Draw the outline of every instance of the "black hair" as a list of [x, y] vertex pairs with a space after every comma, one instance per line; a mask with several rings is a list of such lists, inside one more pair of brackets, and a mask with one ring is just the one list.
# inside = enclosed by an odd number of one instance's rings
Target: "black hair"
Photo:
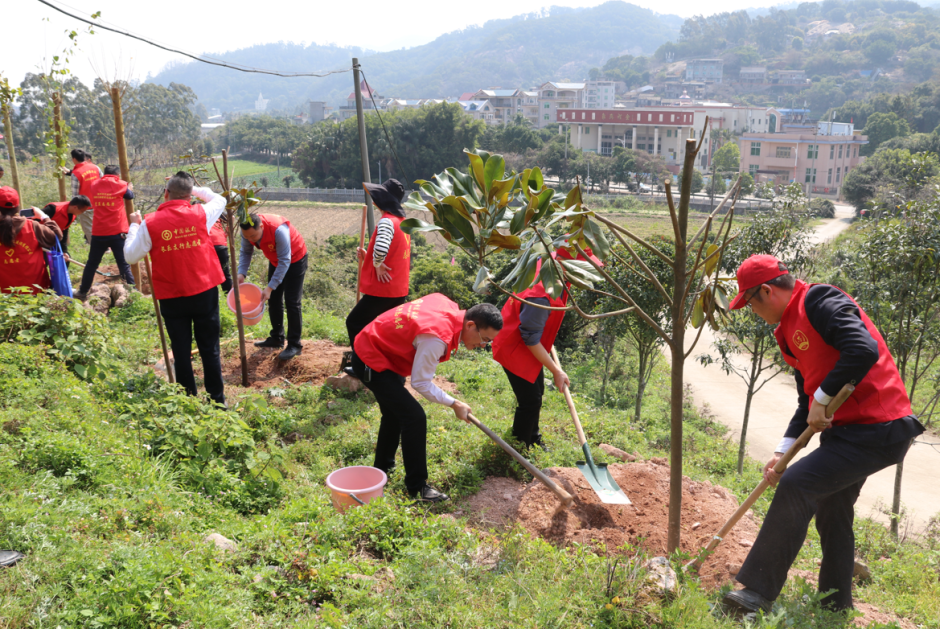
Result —
[[91, 162], [89, 161], [93, 161], [93, 157], [91, 153], [86, 152], [84, 153], [85, 157], [85, 160]]
[[254, 229], [259, 227], [261, 223], [260, 217], [255, 213], [251, 213], [247, 215], [249, 220], [248, 222], [244, 222], [239, 225], [242, 230]]
[[195, 182], [194, 178], [190, 173], [181, 170], [176, 173], [167, 180], [165, 187], [170, 199], [188, 199], [191, 195]]
[[9, 248], [14, 247], [14, 240], [13, 217], [17, 215], [19, 211], [17, 208], [0, 208], [0, 243]]
[[85, 152], [81, 149], [74, 149], [69, 153], [73, 159], [78, 162], [84, 162], [86, 158]]
[[1, 163], [0, 165], [0, 174], [3, 174], [5, 171]]
[[485, 303], [472, 306], [465, 312], [464, 321], [473, 321], [476, 325], [478, 329], [491, 329], [499, 331], [503, 328], [503, 319], [499, 310], [493, 304]]
[[87, 196], [83, 195], [75, 195], [68, 204], [71, 206], [75, 206], [81, 208], [86, 208], [91, 206], [90, 200]]
[[[772, 286], [786, 290], [794, 290], [796, 278], [788, 272], [786, 265], [782, 262], [778, 262], [778, 270], [784, 274], [762, 283], [767, 285]], [[762, 295], [759, 289], [755, 295], [758, 302], [762, 301]]]
[[120, 172], [119, 167], [115, 165], [106, 165], [104, 169], [104, 175], [118, 175]]

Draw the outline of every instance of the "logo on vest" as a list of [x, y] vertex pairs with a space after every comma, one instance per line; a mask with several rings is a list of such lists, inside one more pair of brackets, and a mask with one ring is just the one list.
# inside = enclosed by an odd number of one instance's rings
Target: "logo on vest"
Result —
[[809, 340], [806, 334], [800, 330], [796, 330], [793, 336], [793, 341], [797, 349], [801, 351], [806, 351], [810, 345]]
[[12, 257], [14, 254], [14, 250], [12, 249], [6, 249], [6, 251], [5, 252], [8, 257]]
[[271, 251], [272, 251], [275, 249], [275, 245], [273, 244], [269, 244], [268, 246], [268, 250]]
[[169, 230], [164, 230], [161, 234], [162, 239], [165, 241], [171, 240], [173, 237], [173, 233]]

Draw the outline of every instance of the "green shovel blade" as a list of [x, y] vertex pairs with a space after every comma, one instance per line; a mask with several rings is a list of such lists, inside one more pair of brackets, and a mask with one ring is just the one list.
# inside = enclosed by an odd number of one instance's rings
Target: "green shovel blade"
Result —
[[595, 464], [588, 445], [586, 443], [581, 446], [587, 461], [577, 461], [576, 465], [602, 502], [606, 504], [632, 504], [628, 497], [619, 487], [607, 468], [607, 464]]

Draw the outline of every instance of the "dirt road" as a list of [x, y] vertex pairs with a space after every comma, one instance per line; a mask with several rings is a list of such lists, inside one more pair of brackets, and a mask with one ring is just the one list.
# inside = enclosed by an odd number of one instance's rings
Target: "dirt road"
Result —
[[[747, 435], [748, 455], [759, 461], [768, 461], [779, 441], [796, 407], [797, 394], [792, 376], [781, 375], [768, 383], [756, 394], [752, 404]], [[731, 429], [735, 446], [739, 438], [747, 387], [737, 375], [726, 375], [717, 364], [705, 367], [695, 360], [688, 360], [685, 369], [685, 381], [691, 385], [695, 401], [698, 406], [707, 405], [716, 418]], [[915, 443], [906, 457], [902, 487], [902, 503], [910, 516], [910, 523], [917, 532], [923, 529], [930, 517], [940, 513], [940, 493], [936, 489], [935, 471], [940, 461], [940, 451], [922, 443]], [[895, 466], [869, 477], [856, 504], [856, 513], [861, 516], [867, 516], [883, 522], [888, 520], [881, 511], [890, 508], [893, 494]], [[821, 242], [833, 238], [850, 224], [853, 211], [849, 206], [837, 206], [837, 216], [816, 229], [816, 241]], [[691, 357], [707, 353], [717, 354], [710, 348], [713, 338], [710, 328], [706, 328]], [[815, 437], [804, 453], [811, 451], [819, 444]], [[919, 441], [933, 442], [937, 440], [922, 437]], [[694, 337], [687, 336], [687, 349]]]

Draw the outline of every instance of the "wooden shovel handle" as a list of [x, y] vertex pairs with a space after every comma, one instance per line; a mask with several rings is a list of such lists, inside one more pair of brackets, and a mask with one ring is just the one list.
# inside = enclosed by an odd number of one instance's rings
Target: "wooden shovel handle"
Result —
[[[360, 250], [363, 246], [366, 228], [368, 207], [364, 204], [362, 212], [360, 234], [359, 244], [358, 246]], [[357, 285], [356, 302], [359, 302], [361, 294], [360, 287], [362, 268], [364, 260], [358, 262], [358, 248], [357, 250]]]
[[[698, 569], [707, 557], [745, 514], [762, 494], [771, 485], [763, 478], [760, 483], [751, 493], [696, 558], [686, 565], [686, 569]], [[808, 427], [780, 459], [774, 467], [775, 473], [782, 474], [790, 462], [800, 450], [808, 444], [814, 433], [813, 429]], [[847, 383], [826, 407], [826, 417], [832, 417], [836, 411], [852, 393], [855, 387]]]
[[[571, 415], [575, 425], [579, 440], [579, 445], [583, 446], [586, 442], [586, 438], [585, 436], [568, 386], [564, 386], [563, 392]], [[551, 356], [556, 365], [560, 366], [560, 361], [556, 350], [553, 344], [551, 351]]]
[[472, 414], [468, 414], [468, 418], [470, 422], [481, 430], [492, 440], [524, 467], [531, 474], [550, 489], [562, 502], [565, 508], [570, 507], [573, 502], [574, 498], [564, 490], [557, 485], [547, 476], [532, 464], [495, 433], [481, 422]]

